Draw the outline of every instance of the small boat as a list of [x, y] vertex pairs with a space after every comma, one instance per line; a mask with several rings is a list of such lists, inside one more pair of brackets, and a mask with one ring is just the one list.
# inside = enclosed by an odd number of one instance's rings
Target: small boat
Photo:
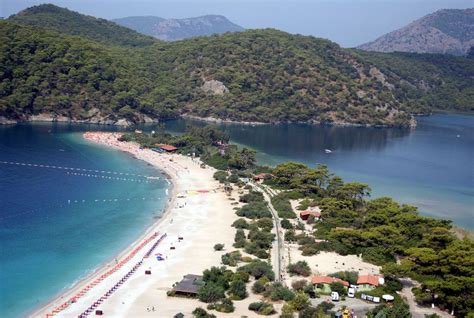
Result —
[[323, 150], [326, 151], [324, 152], [328, 154], [333, 152], [331, 151], [333, 150], [328, 149]]

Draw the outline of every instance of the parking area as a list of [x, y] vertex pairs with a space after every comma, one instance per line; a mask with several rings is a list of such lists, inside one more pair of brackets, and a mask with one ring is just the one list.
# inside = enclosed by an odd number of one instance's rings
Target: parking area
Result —
[[[360, 318], [365, 316], [366, 313], [374, 308], [379, 304], [364, 301], [359, 299], [345, 297], [347, 299], [334, 302], [335, 306], [332, 310], [337, 310], [345, 306], [350, 310], [354, 310], [355, 316]], [[316, 306], [323, 302], [331, 302], [331, 296], [322, 296], [319, 298], [311, 299], [312, 306]]]

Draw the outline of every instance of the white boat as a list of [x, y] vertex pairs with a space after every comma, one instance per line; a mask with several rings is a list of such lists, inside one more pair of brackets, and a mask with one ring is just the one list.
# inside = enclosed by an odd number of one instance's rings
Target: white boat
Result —
[[325, 149], [325, 153], [330, 154], [328, 153], [332, 153], [332, 150], [328, 149]]

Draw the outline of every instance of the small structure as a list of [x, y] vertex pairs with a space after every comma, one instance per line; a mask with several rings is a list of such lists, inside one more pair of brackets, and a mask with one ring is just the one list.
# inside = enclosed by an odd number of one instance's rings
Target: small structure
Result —
[[331, 291], [330, 284], [333, 283], [341, 283], [344, 287], [348, 288], [350, 284], [346, 281], [342, 280], [338, 278], [326, 276], [313, 276], [310, 282], [314, 285], [317, 292], [329, 294]]
[[167, 144], [158, 144], [155, 146], [157, 146], [161, 149], [166, 152], [173, 152], [177, 150], [178, 148], [174, 146]]
[[270, 175], [266, 173], [261, 173], [253, 176], [254, 181], [259, 182], [265, 181], [263, 180], [268, 176]]
[[172, 291], [174, 295], [177, 295], [189, 297], [196, 297], [199, 287], [202, 286], [203, 282], [203, 276], [199, 275], [190, 274], [186, 274], [180, 282], [175, 285]]
[[305, 210], [305, 211], [300, 212], [300, 217], [302, 220], [307, 221], [310, 216], [314, 216], [315, 220], [319, 220], [321, 217], [321, 213], [319, 212], [309, 210]]
[[384, 279], [382, 276], [378, 275], [361, 275], [360, 277], [359, 275], [357, 282], [357, 286], [359, 291], [369, 291], [374, 289], [380, 285], [384, 285]]

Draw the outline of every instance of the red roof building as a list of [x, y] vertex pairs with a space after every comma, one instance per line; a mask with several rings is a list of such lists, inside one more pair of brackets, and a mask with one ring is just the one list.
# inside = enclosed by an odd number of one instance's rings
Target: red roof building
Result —
[[168, 152], [172, 152], [177, 150], [178, 148], [174, 146], [166, 144], [159, 144], [156, 146], [158, 146], [163, 150]]
[[349, 287], [349, 282], [342, 280], [338, 278], [326, 276], [313, 276], [311, 280], [311, 281], [313, 285], [322, 284], [330, 284], [336, 282], [343, 284], [345, 287]]
[[267, 178], [268, 174], [266, 173], [262, 173], [258, 174], [253, 177], [255, 181], [261, 181], [265, 179], [266, 176]]
[[378, 286], [381, 284], [383, 284], [383, 277], [378, 275], [362, 275], [358, 277], [357, 284], [360, 285], [369, 285], [377, 287]]
[[306, 220], [308, 219], [310, 215], [312, 215], [316, 218], [319, 219], [321, 217], [321, 213], [313, 211], [307, 210], [300, 212], [300, 217], [302, 220]]

